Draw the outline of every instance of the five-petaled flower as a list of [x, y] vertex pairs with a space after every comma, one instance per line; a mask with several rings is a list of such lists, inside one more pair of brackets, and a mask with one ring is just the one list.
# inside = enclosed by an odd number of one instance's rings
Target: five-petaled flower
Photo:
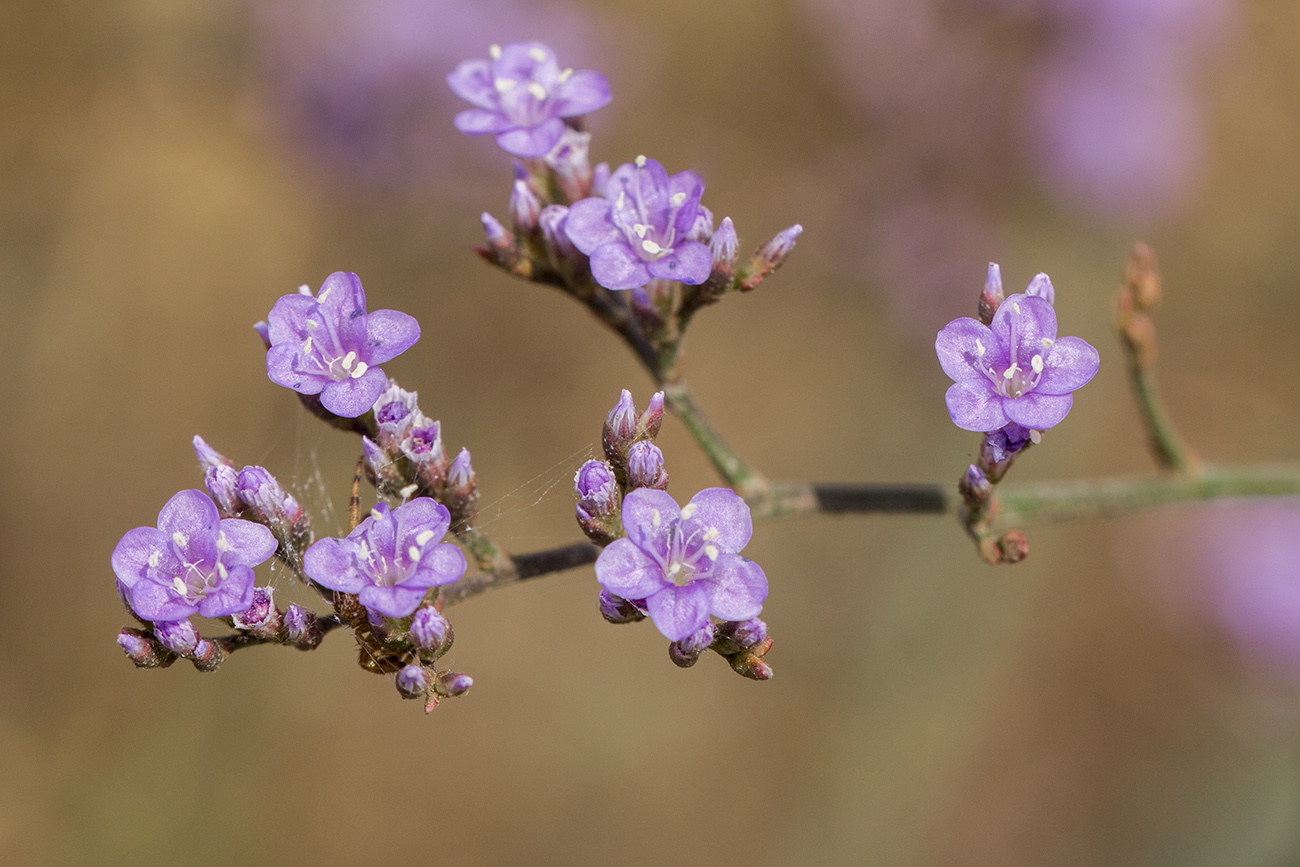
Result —
[[620, 598], [641, 602], [662, 634], [673, 642], [688, 637], [709, 622], [710, 615], [729, 621], [745, 620], [757, 616], [768, 593], [768, 581], [759, 565], [737, 554], [751, 538], [752, 524], [748, 505], [732, 490], [712, 487], [699, 492], [681, 509], [670, 495], [660, 490], [641, 488], [628, 493], [622, 504], [622, 522], [627, 537], [616, 540], [603, 550], [594, 566], [599, 584]]
[[1072, 392], [1089, 382], [1099, 369], [1098, 351], [1079, 337], [1057, 337], [1057, 321], [1050, 294], [1015, 294], [1002, 301], [989, 326], [969, 317], [951, 322], [938, 333], [935, 346], [943, 370], [954, 382], [945, 395], [952, 422], [963, 429], [991, 433], [1013, 423], [1031, 430], [1045, 430], [1063, 421], [1073, 404]]
[[268, 316], [267, 338], [270, 344], [266, 359], [268, 377], [274, 382], [305, 395], [320, 395], [320, 403], [330, 412], [343, 417], [357, 417], [370, 410], [389, 382], [378, 365], [391, 360], [417, 342], [421, 333], [416, 319], [400, 311], [382, 310], [367, 313], [364, 291], [356, 274], [336, 271], [327, 278], [314, 298], [305, 285], [296, 295], [281, 296]]
[[571, 206], [564, 226], [569, 239], [583, 253], [589, 256], [592, 275], [599, 284], [613, 290], [636, 289], [655, 277], [695, 285], [709, 278], [713, 265], [713, 254], [707, 245], [690, 237], [703, 210], [699, 203], [705, 186], [699, 175], [689, 170], [670, 176], [659, 162], [639, 155], [634, 164], [623, 164], [609, 176], [603, 197], [586, 198]]
[[270, 558], [278, 546], [269, 528], [243, 519], [220, 518], [216, 505], [204, 492], [188, 489], [174, 495], [160, 511], [156, 528], [142, 527], [130, 530], [121, 539], [110, 557], [120, 595], [141, 619], [157, 622], [178, 621], [197, 614], [207, 617], [223, 617], [245, 610], [253, 601], [254, 567]]
[[467, 564], [463, 554], [455, 545], [440, 542], [450, 526], [450, 516], [446, 507], [429, 498], [416, 498], [393, 510], [381, 501], [345, 539], [324, 538], [311, 545], [304, 557], [304, 570], [313, 581], [334, 590], [358, 595], [360, 603], [372, 612], [390, 618], [402, 618], [410, 615], [419, 607], [429, 588], [453, 583], [464, 573]]
[[609, 104], [611, 97], [607, 80], [602, 74], [589, 70], [560, 69], [552, 50], [538, 41], [490, 47], [490, 60], [478, 59], [464, 61], [445, 79], [454, 93], [477, 107], [460, 112], [453, 120], [457, 128], [468, 135], [495, 133], [498, 146], [512, 155], [528, 158], [545, 157], [560, 142], [565, 126], [564, 119], [583, 115]]

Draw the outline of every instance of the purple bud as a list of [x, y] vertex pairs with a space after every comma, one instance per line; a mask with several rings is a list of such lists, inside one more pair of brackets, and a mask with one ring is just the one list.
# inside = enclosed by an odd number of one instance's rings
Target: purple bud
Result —
[[606, 188], [608, 180], [611, 174], [611, 168], [607, 162], [600, 162], [594, 167], [593, 172], [592, 184], [590, 195], [594, 196], [605, 197]]
[[395, 679], [396, 688], [403, 698], [410, 699], [417, 699], [425, 697], [429, 690], [432, 683], [432, 675], [428, 670], [418, 665], [412, 664], [404, 667], [397, 672]]
[[623, 464], [627, 450], [633, 441], [636, 433], [637, 415], [630, 390], [623, 389], [618, 401], [608, 415], [604, 428], [602, 438], [604, 450], [608, 459], [616, 465]]
[[189, 657], [197, 670], [205, 672], [215, 671], [225, 659], [226, 653], [220, 644], [204, 639], [200, 639], [191, 656]]
[[581, 466], [575, 475], [575, 490], [579, 497], [579, 507], [591, 517], [609, 517], [617, 514], [620, 499], [617, 480], [612, 467], [606, 461], [590, 460]]
[[400, 483], [401, 477], [388, 453], [381, 448], [367, 436], [362, 436], [363, 456], [367, 477], [379, 487], [381, 483], [388, 483], [383, 487], [390, 488], [393, 483]]
[[427, 606], [416, 611], [410, 627], [411, 640], [418, 649], [440, 655], [450, 648], [453, 640], [453, 632], [450, 622], [434, 608]]
[[417, 464], [435, 464], [445, 472], [446, 464], [446, 456], [441, 438], [440, 422], [425, 420], [413, 426], [407, 431], [400, 444], [400, 451]]
[[618, 624], [637, 622], [644, 619], [647, 615], [643, 606], [634, 601], [625, 599], [602, 589], [599, 596], [599, 606], [601, 614], [608, 622]]
[[718, 629], [719, 638], [725, 641], [727, 650], [731, 652], [737, 652], [750, 649], [760, 644], [767, 639], [768, 631], [767, 624], [759, 618], [752, 618], [747, 620], [727, 622], [720, 625]]
[[236, 517], [244, 511], [245, 506], [239, 497], [237, 488], [238, 474], [233, 467], [223, 464], [207, 465], [204, 474], [204, 482], [206, 490], [217, 506], [219, 513], [223, 518]]
[[233, 467], [232, 461], [214, 449], [196, 434], [191, 442], [202, 467], [222, 466]]
[[175, 655], [149, 634], [135, 628], [125, 628], [119, 634], [116, 641], [134, 665], [139, 668], [156, 668], [169, 666], [175, 659]]
[[1047, 274], [1040, 272], [1033, 277], [1028, 285], [1025, 294], [1031, 296], [1043, 297], [1048, 303], [1054, 305], [1055, 295], [1054, 288]]
[[591, 193], [593, 171], [589, 161], [590, 133], [578, 131], [566, 126], [559, 142], [545, 158], [545, 162], [554, 171], [560, 191], [568, 201], [573, 202], [588, 197]]
[[154, 624], [154, 633], [160, 643], [169, 650], [181, 656], [192, 656], [200, 640], [200, 635], [189, 620], [185, 619], [178, 621], [162, 621]]
[[714, 233], [714, 220], [713, 215], [706, 206], [699, 205], [695, 221], [686, 236], [688, 239], [707, 244]]
[[712, 622], [706, 622], [703, 626], [687, 637], [670, 643], [668, 649], [670, 658], [678, 667], [687, 668], [693, 666], [713, 642], [715, 635], [715, 628]]
[[248, 608], [231, 616], [235, 628], [254, 632], [275, 634], [279, 630], [280, 613], [274, 605], [272, 587], [254, 587], [252, 602]]
[[644, 412], [638, 417], [636, 431], [637, 438], [646, 438], [652, 440], [657, 437], [661, 428], [665, 402], [665, 396], [663, 390], [653, 394]]
[[239, 472], [237, 480], [237, 492], [240, 500], [260, 519], [269, 523], [282, 521], [293, 524], [302, 518], [303, 511], [295, 499], [286, 493], [277, 480], [265, 468], [258, 466], [246, 466]]
[[270, 349], [272, 345], [269, 333], [269, 325], [265, 320], [254, 323], [253, 327], [255, 331], [261, 339], [266, 350]]
[[491, 251], [500, 254], [513, 252], [514, 246], [514, 235], [508, 230], [494, 217], [490, 213], [484, 212], [480, 215], [485, 237]]
[[758, 286], [767, 275], [781, 266], [793, 250], [796, 240], [803, 231], [802, 225], [794, 224], [776, 235], [761, 246], [747, 267], [739, 282], [740, 291], [750, 291]]
[[668, 476], [664, 464], [664, 456], [661, 450], [653, 443], [647, 440], [636, 441], [629, 449], [627, 461], [627, 476], [629, 488], [652, 488], [658, 490], [665, 490], [668, 484]]
[[734, 224], [730, 217], [725, 217], [720, 225], [709, 240], [709, 245], [712, 252], [715, 266], [734, 267], [737, 256], [738, 239], [735, 231]]
[[971, 463], [960, 481], [960, 487], [963, 495], [985, 497], [992, 492], [992, 487], [983, 471], [977, 466]]
[[291, 603], [283, 614], [283, 626], [288, 643], [299, 644], [304, 637], [308, 635], [316, 618], [314, 614], [301, 608], [297, 605]]
[[544, 244], [553, 267], [561, 269], [585, 258], [568, 237], [565, 227], [569, 210], [565, 205], [547, 205], [540, 213], [538, 220]]
[[476, 486], [476, 477], [471, 462], [471, 455], [468, 449], [462, 448], [450, 466], [447, 478], [448, 487], [452, 492], [463, 496], [472, 492]]
[[469, 675], [452, 672], [447, 672], [439, 676], [440, 692], [449, 697], [454, 697], [462, 695], [472, 686], [473, 680]]
[[515, 180], [508, 206], [512, 223], [516, 232], [529, 236], [538, 230], [538, 220], [542, 205], [536, 194], [525, 180]]

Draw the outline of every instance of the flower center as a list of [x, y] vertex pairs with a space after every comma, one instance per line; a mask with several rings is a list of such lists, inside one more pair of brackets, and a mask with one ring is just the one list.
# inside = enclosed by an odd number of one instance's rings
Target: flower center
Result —
[[[1034, 390], [1041, 380], [1045, 366], [1043, 354], [1034, 353], [1025, 365], [1018, 356], [1020, 347], [1018, 337], [1021, 312], [1018, 304], [1013, 303], [1008, 322], [1010, 331], [1009, 340], [1009, 365], [1000, 372], [986, 362], [987, 349], [979, 339], [975, 340], [977, 361], [982, 372], [990, 381], [1001, 396], [1014, 399]], [[1042, 352], [1049, 351], [1054, 341], [1048, 338], [1041, 338]]]

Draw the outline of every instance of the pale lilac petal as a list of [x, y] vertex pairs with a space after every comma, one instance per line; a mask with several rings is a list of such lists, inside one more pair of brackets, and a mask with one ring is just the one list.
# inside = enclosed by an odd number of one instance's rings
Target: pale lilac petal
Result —
[[590, 70], [580, 70], [575, 72], [562, 84], [557, 88], [554, 109], [559, 117], [570, 117], [590, 113], [610, 103], [612, 98], [607, 78], [600, 73]]
[[607, 243], [596, 249], [590, 256], [590, 266], [593, 278], [601, 285], [611, 290], [624, 290], [637, 288], [646, 284], [650, 279], [650, 274], [644, 263], [639, 259], [625, 243]]
[[622, 523], [628, 539], [645, 552], [659, 557], [661, 561], [667, 557], [671, 526], [680, 516], [680, 509], [675, 500], [666, 492], [648, 488], [639, 488], [628, 494], [624, 499], [622, 507]]
[[959, 427], [970, 431], [987, 432], [997, 430], [1004, 426], [1011, 420], [1003, 408], [1004, 400], [993, 388], [989, 381], [981, 378], [964, 380], [953, 384], [947, 391], [945, 397], [949, 413], [954, 423]]
[[990, 326], [992, 332], [1001, 344], [1007, 348], [1008, 359], [1011, 353], [1013, 319], [1018, 363], [1025, 368], [1033, 355], [1044, 352], [1043, 339], [1054, 340], [1057, 334], [1057, 321], [1053, 306], [1043, 298], [1017, 294], [1005, 299], [999, 307]]
[[267, 353], [266, 360], [268, 378], [276, 384], [306, 395], [319, 394], [323, 387], [332, 380], [327, 375], [305, 372], [299, 369], [302, 360], [300, 346], [296, 342], [271, 346]]
[[417, 321], [414, 317], [399, 311], [384, 309], [368, 313], [366, 327], [366, 344], [370, 349], [369, 363], [373, 365], [385, 363], [408, 349], [419, 340], [421, 332]]
[[1032, 278], [1026, 290], [1025, 294], [1029, 296], [1040, 297], [1049, 303], [1054, 305], [1055, 295], [1054, 288], [1047, 274], [1040, 272]]
[[363, 345], [366, 337], [366, 299], [359, 276], [351, 272], [333, 272], [325, 280], [316, 296], [321, 316], [328, 317], [334, 324], [340, 343], [347, 349], [355, 349]]
[[308, 329], [307, 322], [317, 306], [313, 297], [299, 294], [281, 296], [276, 302], [267, 317], [268, 337], [272, 344], [280, 344], [304, 339]]
[[[1009, 364], [1000, 342], [995, 340], [989, 328], [973, 318], [966, 317], [952, 321], [938, 332], [935, 344], [936, 352], [944, 373], [955, 381], [983, 377], [982, 370], [991, 367], [1000, 374]], [[983, 357], [978, 354], [980, 345], [985, 349]]]
[[1073, 398], [1072, 394], [1058, 395], [1050, 395], [1034, 392], [1015, 399], [1003, 400], [1003, 406], [1009, 419], [1029, 429], [1043, 430], [1053, 427], [1064, 419], [1072, 407]]
[[[128, 589], [158, 571], [173, 575], [182, 565], [170, 551], [170, 536], [155, 528], [141, 527], [130, 530], [120, 539], [111, 556], [111, 566], [122, 585]], [[159, 553], [158, 567], [150, 567], [149, 560], [155, 551]]]
[[361, 377], [338, 381], [330, 381], [320, 390], [322, 406], [339, 417], [354, 418], [364, 414], [371, 408], [387, 386], [387, 378], [379, 368], [372, 367]]
[[205, 598], [199, 602], [198, 613], [205, 617], [220, 617], [246, 610], [252, 604], [255, 577], [252, 569], [246, 566], [234, 566], [228, 573], [217, 588], [207, 594]]
[[173, 590], [153, 581], [143, 581], [130, 588], [130, 601], [132, 610], [144, 620], [153, 621], [171, 621], [180, 620], [198, 613], [198, 608], [188, 602]]
[[1099, 368], [1099, 355], [1097, 350], [1079, 337], [1064, 337], [1055, 341], [1045, 358], [1045, 368], [1041, 379], [1034, 389], [1035, 394], [1063, 395], [1081, 387], [1091, 380]]
[[452, 72], [445, 77], [449, 87], [457, 96], [483, 109], [494, 109], [497, 104], [497, 93], [494, 86], [490, 62], [484, 59], [465, 60]]
[[610, 202], [604, 198], [594, 197], [578, 201], [571, 206], [565, 219], [564, 230], [570, 241], [584, 254], [589, 255], [601, 246], [622, 239], [622, 234], [610, 220]]
[[[394, 560], [398, 547], [398, 531], [397, 522], [386, 502], [379, 502], [373, 507], [369, 516], [348, 536], [349, 540], [360, 545], [364, 545], [366, 550], [375, 556], [388, 560]], [[368, 555], [360, 553], [363, 559]]]
[[400, 618], [408, 616], [416, 610], [424, 599], [427, 591], [424, 587], [384, 586], [368, 584], [359, 591], [358, 598], [361, 604], [368, 609], [372, 609], [389, 618]]
[[594, 567], [598, 583], [609, 592], [627, 599], [643, 599], [669, 586], [670, 582], [665, 578], [662, 563], [644, 551], [631, 540], [624, 538], [615, 541], [606, 547], [599, 556]]
[[247, 520], [230, 518], [220, 520], [219, 531], [225, 538], [225, 549], [221, 556], [221, 562], [228, 566], [243, 566], [254, 567], [268, 560], [276, 551], [278, 544], [273, 534], [266, 526]]
[[461, 132], [468, 135], [495, 134], [513, 128], [514, 124], [506, 117], [498, 112], [480, 109], [467, 109], [458, 113], [453, 120], [455, 127]]
[[422, 533], [430, 532], [435, 540], [440, 540], [446, 533], [450, 526], [450, 514], [445, 506], [428, 497], [419, 497], [408, 502], [393, 514], [397, 520], [397, 545], [408, 546], [415, 542], [415, 537]]
[[709, 622], [709, 598], [702, 581], [696, 581], [681, 587], [671, 586], [666, 587], [646, 599], [646, 606], [655, 625], [663, 635], [671, 641], [677, 641], [687, 637]]
[[689, 520], [706, 529], [718, 529], [718, 534], [713, 541], [723, 551], [735, 553], [743, 549], [752, 536], [752, 520], [749, 507], [746, 501], [729, 488], [715, 487], [701, 490], [691, 500], [689, 505], [694, 507]]
[[700, 581], [709, 595], [709, 613], [724, 620], [740, 621], [755, 617], [760, 613], [768, 592], [768, 582], [762, 569], [754, 562], [735, 554], [723, 554], [718, 559], [708, 579]]
[[219, 524], [220, 518], [215, 505], [207, 494], [199, 490], [192, 489], [181, 491], [172, 496], [160, 511], [158, 518], [158, 529], [168, 536], [178, 533], [190, 539], [207, 532]]
[[401, 582], [401, 586], [416, 587], [426, 587], [441, 586], [456, 582], [467, 570], [467, 562], [463, 553], [457, 546], [447, 543], [441, 543], [425, 549], [414, 571]]
[[333, 538], [325, 538], [314, 543], [304, 554], [303, 565], [304, 571], [314, 582], [330, 589], [353, 594], [357, 593], [368, 583], [357, 569], [352, 546], [339, 539]]
[[530, 127], [519, 127], [499, 133], [496, 138], [497, 145], [512, 155], [528, 158], [542, 157], [549, 153], [559, 141], [565, 127], [563, 120], [555, 116], [536, 126]]
[[679, 281], [686, 284], [697, 285], [707, 280], [712, 270], [713, 256], [708, 247], [702, 243], [694, 241], [682, 241], [675, 246], [673, 254], [645, 265], [651, 275], [658, 278]]

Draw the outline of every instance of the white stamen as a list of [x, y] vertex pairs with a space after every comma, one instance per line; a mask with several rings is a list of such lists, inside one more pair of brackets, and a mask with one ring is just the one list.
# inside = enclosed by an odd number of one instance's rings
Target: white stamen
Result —
[[352, 378], [360, 378], [368, 371], [368, 365], [364, 362], [357, 362], [354, 369], [352, 370], [350, 374]]
[[332, 292], [334, 286], [330, 286], [324, 287], [316, 299], [319, 302], [323, 302]]
[[1035, 354], [1031, 360], [1031, 367], [1036, 374], [1042, 374], [1044, 367], [1044, 363], [1041, 355]]
[[1018, 364], [1013, 364], [1005, 370], [1003, 375], [1004, 379], [1008, 380], [1012, 379], [1018, 370]]
[[157, 549], [153, 549], [150, 553], [147, 562], [150, 568], [156, 568], [161, 560], [161, 552]]
[[680, 206], [686, 199], [688, 195], [684, 192], [679, 192], [674, 194], [670, 197], [670, 201], [673, 206]]
[[703, 534], [703, 540], [707, 542], [714, 540], [720, 535], [720, 530], [716, 527], [711, 527]]
[[1050, 349], [1054, 343], [1054, 340], [1044, 337], [1040, 339], [1041, 346], [1045, 349]]
[[182, 597], [187, 597], [189, 589], [181, 577], [175, 577], [172, 586]]
[[625, 190], [620, 190], [618, 198], [615, 203], [615, 209], [620, 210], [624, 208], [625, 204]]
[[660, 512], [656, 509], [652, 509], [652, 524], [656, 529], [661, 525], [662, 521]]
[[530, 58], [539, 63], [544, 62], [547, 56], [545, 51], [537, 46], [528, 51]]
[[499, 77], [494, 80], [494, 88], [500, 93], [504, 93], [512, 89], [516, 84], [515, 80], [502, 77]]
[[1036, 445], [1041, 443], [1042, 439], [1042, 435], [1041, 431], [1031, 429], [1029, 432], [1029, 437], [1032, 443]]
[[1018, 314], [1021, 312], [1019, 307], [1018, 302], [1014, 303], [1013, 304], [1013, 310]]
[[647, 159], [644, 155], [638, 155], [635, 159], [635, 164], [637, 168], [642, 168], [646, 165]]
[[309, 354], [312, 350], [313, 340], [313, 336], [309, 335], [304, 343], [303, 348], [303, 354]]
[[349, 351], [344, 357], [341, 362], [341, 366], [346, 370], [351, 370], [357, 358], [357, 355], [355, 351]]
[[224, 531], [219, 531], [216, 548], [220, 552], [230, 551], [231, 547], [227, 537]]
[[306, 323], [306, 327], [310, 329], [315, 329], [319, 328], [319, 322], [310, 318]]
[[986, 348], [978, 338], [975, 341], [977, 353], [977, 357], [982, 358], [986, 352]]
[[647, 224], [635, 223], [632, 228], [635, 234], [640, 238], [644, 238], [650, 228]]
[[311, 296], [312, 292], [310, 288], [307, 284], [302, 284], [298, 289], [298, 294], [304, 295]]
[[418, 490], [418, 485], [414, 484], [410, 484], [400, 489], [399, 494], [403, 499], [407, 499]]
[[540, 101], [546, 99], [548, 95], [546, 89], [539, 83], [533, 82], [528, 85], [528, 92]]
[[573, 68], [567, 68], [559, 73], [558, 79], [561, 83], [566, 82], [574, 73]]
[[224, 564], [218, 561], [216, 565], [217, 572], [222, 581], [226, 580], [228, 576], [228, 569]]
[[185, 548], [188, 543], [188, 539], [184, 534], [179, 531], [175, 531], [172, 535], [172, 540], [179, 548]]
[[408, 557], [414, 562], [418, 562], [421, 555], [421, 549], [414, 545], [413, 545], [408, 548]]
[[415, 543], [422, 547], [428, 543], [435, 536], [434, 531], [426, 529], [420, 533], [415, 538]]
[[716, 561], [721, 553], [715, 545], [705, 545], [704, 551], [707, 557], [712, 561]]
[[653, 255], [657, 255], [665, 250], [661, 246], [653, 241], [648, 239], [643, 241], [641, 245], [644, 251]]
[[698, 505], [694, 503], [689, 503], [682, 508], [680, 514], [682, 519], [685, 520], [690, 518], [694, 515], [698, 508]]
[[490, 58], [494, 60], [499, 59], [502, 55], [502, 50], [500, 44], [493, 44], [488, 48]]

